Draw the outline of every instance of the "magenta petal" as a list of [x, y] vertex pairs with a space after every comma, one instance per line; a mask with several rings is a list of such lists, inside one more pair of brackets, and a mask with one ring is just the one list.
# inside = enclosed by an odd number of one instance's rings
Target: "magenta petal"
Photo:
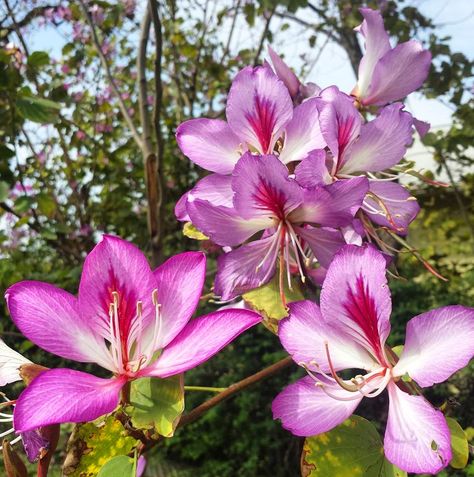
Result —
[[285, 129], [285, 138], [283, 147], [280, 153], [279, 160], [286, 164], [295, 161], [300, 161], [306, 157], [310, 152], [316, 149], [322, 149], [327, 145], [320, 129], [319, 122], [318, 99], [309, 99], [294, 109], [292, 120], [287, 125]]
[[397, 103], [384, 108], [378, 117], [362, 126], [360, 136], [345, 153], [339, 170], [340, 174], [351, 174], [355, 172], [376, 172], [388, 169], [400, 162], [413, 139], [413, 119], [411, 114], [402, 110], [403, 104]]
[[415, 128], [421, 139], [425, 138], [424, 137], [428, 132], [431, 127], [431, 124], [427, 122], [418, 119], [414, 117], [413, 120], [413, 124]]
[[37, 461], [40, 455], [42, 449], [48, 449], [49, 443], [45, 438], [41, 436], [39, 429], [35, 429], [21, 433], [22, 443], [29, 462], [33, 463]]
[[[288, 386], [274, 399], [272, 406], [273, 418], [281, 420], [283, 427], [298, 436], [313, 436], [329, 431], [351, 416], [362, 399], [362, 395], [357, 399], [349, 401], [337, 400], [328, 396], [321, 388], [316, 386], [314, 381], [311, 377], [307, 376]], [[354, 393], [347, 392], [337, 385], [326, 383], [327, 388], [330, 393], [340, 398], [354, 397]]]
[[289, 316], [279, 323], [278, 335], [283, 346], [292, 357], [297, 364], [303, 363], [312, 369], [317, 370], [311, 362], [317, 362], [323, 372], [329, 372], [330, 368], [328, 363], [325, 345], [327, 343], [330, 350], [331, 360], [336, 370], [355, 368], [371, 370], [374, 366], [374, 362], [365, 349], [353, 341], [347, 339], [347, 336], [332, 332], [331, 325], [324, 322], [319, 307], [314, 303], [308, 300], [289, 303]]
[[33, 281], [23, 281], [10, 286], [5, 295], [10, 314], [15, 324], [27, 338], [45, 350], [64, 358], [82, 362], [96, 362], [108, 368], [105, 345], [78, 312], [77, 300], [73, 295], [50, 284]]
[[229, 300], [241, 294], [258, 287], [266, 283], [271, 279], [275, 272], [276, 264], [276, 258], [278, 254], [279, 235], [274, 234], [268, 237], [250, 243], [228, 253], [221, 255], [218, 259], [218, 268], [215, 280], [215, 294], [225, 300]]
[[366, 94], [361, 99], [363, 104], [381, 105], [402, 99], [410, 93], [418, 89], [424, 82], [428, 74], [431, 63], [431, 54], [428, 50], [424, 50], [421, 44], [418, 41], [413, 40], [397, 45], [394, 49], [387, 52], [376, 65], [374, 70], [371, 84]]
[[382, 365], [386, 364], [384, 349], [384, 344], [390, 330], [391, 297], [386, 278], [386, 261], [381, 253], [371, 246], [359, 247], [351, 245], [345, 245], [335, 257], [328, 269], [325, 281], [322, 289], [320, 302], [322, 314], [326, 322], [341, 332], [351, 336], [353, 340], [366, 348]]
[[317, 186], [331, 183], [332, 179], [329, 173], [326, 163], [327, 156], [324, 148], [319, 150], [315, 150], [309, 153], [295, 168], [295, 179], [300, 185], [306, 188], [313, 188]]
[[90, 374], [68, 369], [53, 369], [44, 372], [34, 379], [31, 383], [21, 394], [17, 401], [14, 413], [14, 427], [18, 433], [53, 424], [72, 422], [84, 422], [91, 421], [102, 415], [112, 412], [118, 404], [120, 390], [127, 380], [123, 378], [107, 379], [98, 378]]
[[[201, 252], [186, 252], [174, 256], [169, 259], [153, 272], [158, 292], [158, 298], [162, 319], [160, 330], [159, 348], [163, 348], [174, 339], [187, 323], [198, 306], [205, 278], [206, 266], [206, 256]], [[149, 326], [153, 329], [154, 323]]]
[[422, 387], [426, 387], [446, 380], [454, 373], [467, 365], [474, 355], [474, 309], [461, 306], [447, 306], [424, 313], [413, 318], [407, 323], [406, 340], [400, 360], [393, 369], [393, 376], [402, 376], [406, 373]]
[[355, 93], [359, 97], [365, 98], [373, 77], [374, 70], [379, 61], [385, 54], [391, 50], [391, 46], [389, 40], [389, 36], [385, 30], [383, 20], [380, 12], [376, 10], [372, 10], [368, 8], [362, 8], [360, 11], [364, 17], [364, 21], [357, 29], [363, 36], [365, 40], [365, 53], [359, 65], [358, 76], [358, 82]]
[[320, 125], [322, 133], [330, 150], [335, 158], [340, 157], [348, 146], [358, 137], [360, 130], [362, 121], [360, 113], [354, 105], [354, 99], [347, 95], [339, 91], [338, 87], [332, 86], [321, 91], [321, 100], [319, 100], [320, 118]]
[[225, 121], [216, 119], [206, 119], [191, 119], [180, 124], [176, 132], [176, 136], [178, 144], [182, 152], [192, 161], [196, 164], [210, 171], [222, 174], [230, 174], [234, 167], [240, 156], [239, 152], [241, 140], [234, 134], [229, 126]]
[[240, 244], [258, 232], [268, 227], [272, 226], [271, 218], [257, 217], [250, 220], [245, 219], [238, 214], [234, 208], [219, 206], [215, 206], [206, 201], [200, 200], [189, 201], [187, 207], [192, 223], [215, 243], [222, 246], [235, 246]]
[[292, 98], [295, 99], [299, 92], [300, 84], [299, 80], [295, 74], [275, 51], [268, 45], [268, 51], [272, 64], [277, 75], [279, 79], [283, 81], [289, 92]]
[[445, 418], [441, 412], [435, 409], [421, 396], [414, 396], [401, 391], [393, 382], [388, 385], [390, 402], [388, 418], [384, 441], [384, 451], [388, 460], [407, 472], [419, 474], [436, 474], [449, 464], [452, 456], [450, 437], [450, 432]]
[[402, 186], [395, 182], [369, 181], [369, 189], [372, 194], [367, 195], [364, 201], [363, 209], [373, 222], [391, 229], [400, 234], [406, 234], [410, 223], [415, 219], [420, 210], [420, 206], [414, 197]]
[[190, 191], [188, 191], [182, 195], [175, 205], [174, 212], [177, 219], [178, 220], [182, 222], [190, 221], [190, 218], [187, 212], [186, 205], [187, 207], [188, 196], [189, 198]]
[[291, 118], [293, 113], [293, 106], [291, 98], [285, 84], [267, 67], [246, 67], [238, 73], [233, 82], [228, 95], [226, 114], [229, 125], [237, 136], [262, 154], [267, 154], [273, 151], [274, 144], [282, 133], [284, 128]]
[[119, 292], [119, 324], [121, 335], [127, 338], [136, 319], [137, 302], [142, 301], [143, 327], [153, 321], [155, 314], [152, 298], [153, 291], [156, 287], [152, 271], [144, 254], [133, 244], [114, 236], [104, 235], [102, 239], [86, 257], [80, 282], [78, 300], [81, 316], [89, 322], [91, 327], [102, 337], [109, 337], [109, 306], [114, 300], [112, 292]]
[[143, 371], [141, 375], [156, 376], [163, 378], [184, 372], [206, 361], [217, 353], [243, 332], [261, 321], [261, 317], [253, 311], [238, 309], [220, 310], [192, 320], [182, 331], [163, 351], [157, 361]]
[[308, 244], [319, 263], [324, 268], [329, 267], [335, 255], [342, 247], [346, 245], [342, 233], [338, 230], [327, 228], [316, 228], [308, 226], [303, 228], [299, 227], [296, 230], [299, 236]]
[[286, 166], [274, 155], [256, 156], [246, 153], [242, 157], [237, 164], [233, 172], [232, 187], [235, 192], [234, 199], [234, 204], [237, 211], [244, 219], [251, 219], [259, 217], [268, 219], [272, 217], [281, 219], [301, 204], [303, 197], [302, 189], [296, 181], [289, 178], [289, 172]]

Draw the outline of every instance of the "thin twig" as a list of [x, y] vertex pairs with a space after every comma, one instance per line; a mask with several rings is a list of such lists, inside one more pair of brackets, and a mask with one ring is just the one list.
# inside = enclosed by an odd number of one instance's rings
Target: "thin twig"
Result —
[[270, 23], [275, 12], [277, 4], [275, 4], [275, 5], [268, 15], [263, 32], [262, 33], [257, 51], [254, 58], [254, 66], [258, 66], [260, 56], [263, 49], [264, 42], [267, 35], [270, 27]]

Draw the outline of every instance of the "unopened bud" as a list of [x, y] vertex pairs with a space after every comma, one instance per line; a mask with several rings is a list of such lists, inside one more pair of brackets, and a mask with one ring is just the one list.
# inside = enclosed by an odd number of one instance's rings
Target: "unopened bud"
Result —
[[34, 379], [40, 374], [48, 369], [48, 368], [32, 363], [27, 363], [20, 366], [19, 371], [20, 377], [22, 378], [26, 385], [29, 385], [33, 379]]
[[27, 477], [28, 473], [25, 465], [17, 453], [13, 449], [10, 444], [6, 438], [2, 443], [4, 464], [6, 472], [6, 477]]

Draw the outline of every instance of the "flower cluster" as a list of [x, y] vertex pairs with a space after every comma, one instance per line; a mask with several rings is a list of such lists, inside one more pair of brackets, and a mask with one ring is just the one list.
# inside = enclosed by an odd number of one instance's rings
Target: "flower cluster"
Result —
[[[223, 247], [226, 253], [219, 258], [214, 292], [225, 301], [265, 283], [275, 274], [278, 265], [281, 283], [285, 276], [291, 289], [291, 274], [296, 273], [303, 282], [308, 278], [320, 284], [335, 253], [346, 243], [361, 245], [365, 241], [374, 242], [389, 256], [393, 249], [380, 235], [380, 230], [404, 236], [419, 210], [418, 202], [397, 180], [399, 176], [398, 166], [413, 138], [416, 121], [398, 100], [421, 85], [427, 74], [431, 55], [415, 41], [400, 45], [392, 50], [379, 12], [363, 9], [364, 21], [359, 29], [366, 39], [366, 52], [360, 66], [358, 83], [351, 97], [334, 86], [322, 89], [313, 84], [303, 85], [275, 52], [269, 49], [274, 70], [268, 65], [244, 68], [234, 79], [227, 98], [226, 121], [215, 119], [190, 119], [177, 128], [177, 142], [182, 151], [191, 161], [211, 172], [182, 197], [175, 208], [178, 220], [190, 221], [215, 243]], [[409, 69], [411, 82], [399, 80]], [[377, 106], [369, 112], [367, 105]], [[387, 63], [398, 67], [387, 69]]]

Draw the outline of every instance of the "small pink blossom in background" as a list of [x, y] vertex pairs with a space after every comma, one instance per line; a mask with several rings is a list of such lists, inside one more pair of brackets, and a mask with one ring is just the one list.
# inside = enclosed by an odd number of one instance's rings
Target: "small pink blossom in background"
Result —
[[99, 25], [102, 24], [105, 18], [104, 11], [101, 7], [97, 5], [93, 5], [90, 11], [92, 18], [95, 24]]
[[135, 112], [136, 111], [132, 108], [130, 108], [128, 109], [128, 113], [130, 116], [134, 116]]
[[65, 83], [64, 82], [63, 87], [66, 91], [71, 87], [71, 83]]
[[130, 94], [127, 92], [123, 92], [125, 93], [121, 93], [121, 96], [122, 100], [128, 100], [130, 98]]
[[67, 20], [71, 20], [72, 16], [70, 8], [60, 5], [56, 10], [56, 15], [58, 19]]
[[85, 224], [79, 229], [78, 234], [80, 236], [87, 236], [91, 235], [93, 231], [92, 227], [88, 224]]
[[132, 15], [134, 13], [136, 6], [136, 1], [134, 0], [124, 0], [125, 14], [128, 16]]
[[105, 132], [112, 132], [112, 127], [111, 125], [103, 124], [97, 124], [95, 127], [96, 132], [102, 133]]
[[168, 188], [174, 188], [176, 186], [176, 182], [172, 179], [168, 179], [170, 180], [167, 180], [166, 185]]
[[78, 102], [82, 100], [84, 96], [84, 93], [82, 92], [75, 92], [77, 93], [73, 93], [72, 97], [74, 101]]
[[152, 95], [148, 95], [147, 99], [147, 103], [148, 105], [152, 105], [154, 102], [154, 96]]
[[82, 131], [77, 131], [75, 134], [76, 138], [80, 140], [84, 140], [86, 138], [86, 134]]
[[43, 166], [46, 160], [46, 156], [47, 158], [45, 151], [42, 151], [37, 154], [37, 158], [38, 162]]
[[61, 67], [61, 72], [64, 74], [68, 74], [70, 72], [70, 68], [67, 64], [63, 64]]

